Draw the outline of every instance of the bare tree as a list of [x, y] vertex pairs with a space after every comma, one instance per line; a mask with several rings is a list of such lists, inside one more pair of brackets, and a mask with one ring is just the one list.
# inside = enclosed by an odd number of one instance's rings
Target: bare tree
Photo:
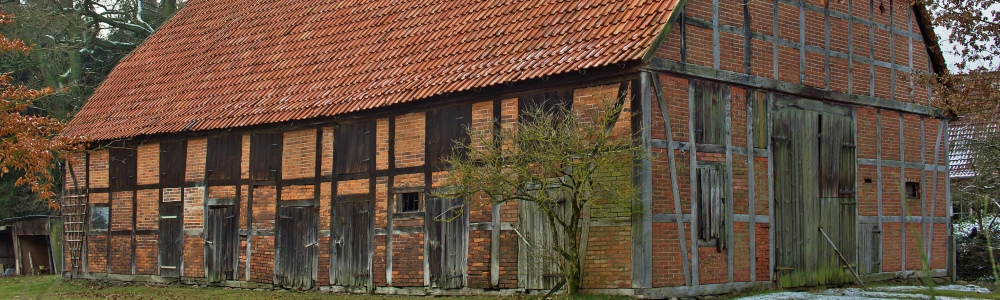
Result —
[[625, 101], [609, 101], [602, 107], [588, 112], [575, 112], [563, 107], [547, 110], [537, 106], [522, 116], [522, 121], [513, 126], [495, 126], [496, 130], [468, 130], [470, 141], [457, 141], [456, 152], [446, 161], [451, 167], [441, 189], [437, 189], [436, 196], [444, 198], [463, 197], [474, 204], [497, 204], [509, 201], [530, 202], [543, 215], [551, 228], [551, 251], [558, 259], [558, 268], [565, 280], [569, 294], [578, 294], [581, 283], [580, 244], [582, 224], [581, 218], [586, 210], [607, 210], [628, 213], [634, 201], [638, 201], [632, 177], [633, 170], [643, 158], [641, 148], [633, 134], [612, 129], [622, 116]]

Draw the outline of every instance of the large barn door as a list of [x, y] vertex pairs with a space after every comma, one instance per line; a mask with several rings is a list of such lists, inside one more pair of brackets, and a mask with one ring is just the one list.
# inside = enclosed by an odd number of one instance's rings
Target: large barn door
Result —
[[371, 245], [372, 236], [370, 234], [370, 207], [369, 202], [371, 198], [368, 194], [349, 196], [339, 196], [332, 209], [333, 221], [331, 228], [331, 280], [333, 285], [346, 286], [366, 286], [370, 279], [371, 273], [370, 256], [372, 252]]
[[316, 270], [317, 246], [317, 227], [316, 208], [311, 201], [284, 201], [285, 203], [279, 203], [277, 214], [277, 244], [275, 264], [275, 284], [283, 287], [290, 288], [310, 289], [314, 286]]
[[172, 202], [164, 202], [160, 204], [159, 239], [159, 272], [160, 276], [165, 277], [179, 278], [181, 275], [180, 269], [183, 251], [183, 218], [182, 216], [183, 208], [181, 200]]
[[468, 221], [469, 215], [464, 202], [461, 198], [455, 199], [428, 198], [425, 206], [426, 210], [425, 225], [427, 232], [427, 252], [426, 256], [430, 270], [430, 276], [431, 286], [446, 289], [461, 288], [465, 286], [466, 280], [467, 249], [468, 241]]
[[205, 254], [206, 276], [209, 282], [220, 282], [226, 280], [231, 280], [235, 278], [235, 273], [237, 249], [237, 221], [237, 208], [233, 203], [235, 199], [210, 199], [206, 209]]
[[[518, 231], [524, 237], [519, 241], [518, 262], [519, 286], [529, 290], [549, 290], [554, 288], [562, 278], [558, 263], [560, 259], [558, 255], [553, 249], [554, 240], [553, 235], [556, 229], [551, 226], [545, 213], [533, 202], [522, 201], [518, 203]], [[561, 211], [562, 205], [556, 209]]]
[[[772, 123], [772, 144], [774, 173], [775, 249], [776, 276], [780, 287], [810, 286], [842, 283], [850, 280], [848, 267], [841, 263], [834, 247], [840, 250], [853, 263], [856, 253], [854, 182], [855, 171], [853, 118], [850, 108], [826, 104], [816, 101], [776, 97]], [[820, 228], [833, 242], [832, 246], [823, 235]]]

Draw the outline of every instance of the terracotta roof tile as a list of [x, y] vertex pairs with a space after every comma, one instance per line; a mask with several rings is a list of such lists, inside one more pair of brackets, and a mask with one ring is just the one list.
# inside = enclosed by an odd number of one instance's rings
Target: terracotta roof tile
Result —
[[66, 134], [82, 134], [93, 140], [107, 140], [185, 130], [208, 130], [329, 116], [386, 106], [444, 94], [641, 59], [664, 26], [678, 0], [627, 1], [505, 0], [305, 1], [280, 0], [259, 2], [227, 0], [191, 0], [177, 15], [118, 65], [69, 125]]

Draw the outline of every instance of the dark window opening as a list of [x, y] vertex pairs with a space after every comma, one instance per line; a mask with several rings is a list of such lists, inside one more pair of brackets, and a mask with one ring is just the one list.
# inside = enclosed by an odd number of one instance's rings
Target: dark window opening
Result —
[[396, 211], [400, 213], [407, 212], [417, 212], [421, 210], [421, 192], [408, 192], [406, 193], [401, 193], [397, 194], [398, 203]]
[[90, 230], [108, 230], [109, 226], [109, 218], [110, 210], [108, 206], [99, 206], [95, 205], [90, 207]]
[[708, 81], [692, 80], [695, 116], [694, 122], [695, 142], [701, 144], [716, 144], [720, 145], [725, 144], [725, 135], [726, 109], [730, 96], [730, 90], [728, 85]]
[[906, 182], [905, 185], [905, 194], [906, 198], [919, 198], [920, 196], [920, 187], [919, 183], [915, 182]]

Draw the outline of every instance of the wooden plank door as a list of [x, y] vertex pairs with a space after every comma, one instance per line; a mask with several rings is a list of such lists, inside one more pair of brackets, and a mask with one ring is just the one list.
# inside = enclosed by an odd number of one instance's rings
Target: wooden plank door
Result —
[[519, 242], [518, 276], [519, 286], [529, 290], [549, 290], [555, 287], [562, 278], [558, 263], [560, 259], [558, 255], [553, 249], [555, 228], [550, 224], [545, 213], [533, 202], [521, 201], [518, 205], [518, 231], [523, 237]]
[[315, 205], [299, 206], [279, 204], [277, 215], [277, 238], [275, 268], [275, 284], [286, 288], [309, 289], [313, 288], [315, 281], [317, 258], [317, 213]]
[[165, 202], [160, 204], [160, 213], [158, 243], [159, 253], [158, 257], [159, 263], [159, 275], [163, 277], [179, 278], [181, 275], [181, 267], [183, 255], [183, 206], [181, 201]]
[[364, 199], [350, 201], [338, 199], [333, 206], [332, 214], [331, 235], [331, 284], [341, 286], [367, 286], [371, 280], [372, 239], [371, 228], [370, 196], [364, 195], [359, 197], [352, 197]]
[[235, 278], [235, 269], [237, 262], [237, 240], [238, 233], [237, 206], [231, 204], [219, 205], [214, 205], [210, 204], [206, 209], [205, 246], [205, 254], [206, 276], [209, 282], [220, 282], [226, 280], [231, 280]]
[[[852, 280], [848, 266], [856, 267], [857, 248], [855, 184], [856, 168], [854, 137], [853, 111], [849, 108], [810, 100], [776, 97], [772, 114], [772, 157], [774, 169], [775, 274], [779, 285], [783, 287], [811, 286], [843, 283]], [[843, 263], [836, 252], [834, 246], [849, 260], [848, 264]], [[820, 227], [833, 242], [832, 246], [821, 233]]]
[[425, 219], [427, 251], [426, 257], [430, 271], [431, 286], [446, 289], [463, 288], [466, 284], [466, 274], [468, 239], [468, 210], [462, 198], [450, 199], [428, 198], [425, 205], [426, 212]]

